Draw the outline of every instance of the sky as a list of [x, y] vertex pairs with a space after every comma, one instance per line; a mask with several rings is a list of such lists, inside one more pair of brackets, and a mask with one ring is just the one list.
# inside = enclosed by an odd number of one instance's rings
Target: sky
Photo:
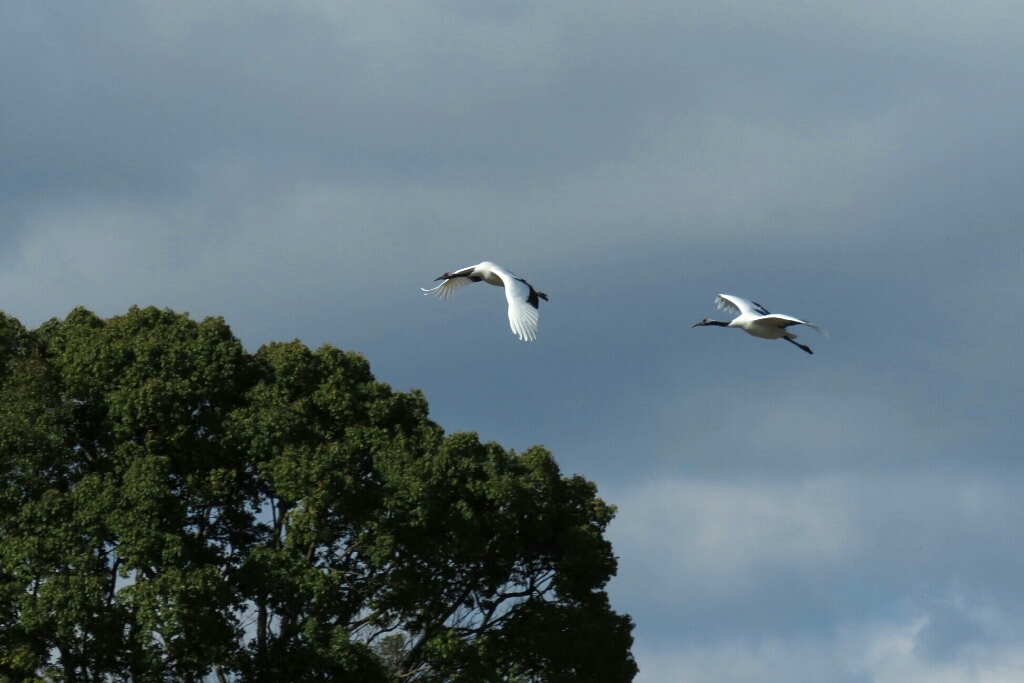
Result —
[[[588, 477], [619, 511], [609, 530], [620, 568], [608, 588], [614, 607], [634, 619], [638, 683], [1000, 683], [1024, 680], [1024, 468], [1022, 464], [1024, 255], [1024, 15], [1015, 1], [663, 0], [413, 0], [366, 2], [271, 0], [7, 0], [0, 5], [0, 308], [32, 327], [81, 305], [109, 317], [138, 304], [224, 317], [250, 351], [269, 341], [294, 339], [359, 351], [394, 390], [423, 389], [434, 417], [448, 432], [470, 430], [518, 451], [540, 443], [552, 450], [564, 472]], [[521, 343], [509, 330], [503, 293], [480, 283], [443, 302], [421, 294], [439, 274], [488, 259], [506, 266], [545, 293], [537, 342]], [[734, 294], [819, 324], [830, 334], [800, 331], [815, 355], [729, 329], [690, 326], [715, 311], [717, 293]]]

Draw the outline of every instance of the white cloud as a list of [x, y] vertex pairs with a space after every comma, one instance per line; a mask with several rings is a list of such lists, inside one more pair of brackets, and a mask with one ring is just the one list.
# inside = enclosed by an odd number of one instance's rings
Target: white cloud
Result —
[[928, 623], [928, 615], [919, 614], [887, 622], [841, 628], [833, 635], [766, 640], [755, 643], [735, 641], [672, 651], [639, 650], [636, 654], [641, 671], [635, 683], [819, 683], [824, 680], [839, 683], [1015, 683], [1024, 679], [1024, 641], [974, 647], [947, 661], [935, 661], [922, 656], [919, 645], [922, 631]]
[[[1024, 561], [1024, 549], [1013, 539], [1024, 520], [1024, 502], [1019, 500], [1014, 482], [994, 477], [961, 477], [937, 471], [909, 474], [824, 475], [772, 481], [669, 478], [647, 482], [608, 496], [620, 510], [609, 532], [621, 564], [612, 592], [641, 607], [643, 615], [681, 629], [697, 614], [711, 615], [725, 608], [732, 612], [737, 635], [747, 628], [787, 629], [785, 613], [805, 611], [808, 621], [843, 622], [846, 610], [866, 614], [891, 608], [892, 601], [926, 600], [931, 609], [963, 614], [968, 623], [990, 623], [990, 630], [1007, 630], [982, 609], [995, 603], [1012, 612], [1019, 604], [1016, 575]], [[781, 610], [774, 625], [743, 624], [743, 615], [753, 616], [767, 608]], [[874, 598], [854, 598], [872, 584]]]
[[[792, 484], [770, 484], [666, 480], [647, 484], [616, 499], [620, 511], [612, 532], [623, 566], [619, 580], [646, 595], [657, 595], [664, 601], [693, 599], [696, 595], [732, 596], [750, 591], [754, 585], [771, 580], [780, 572], [817, 573], [838, 566], [863, 552], [865, 541], [839, 480], [821, 480]], [[638, 563], [630, 558], [645, 558]]]

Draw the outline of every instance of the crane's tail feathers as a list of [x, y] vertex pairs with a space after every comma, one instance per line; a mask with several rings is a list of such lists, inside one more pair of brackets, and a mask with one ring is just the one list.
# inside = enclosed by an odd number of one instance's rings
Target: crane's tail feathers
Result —
[[825, 338], [829, 338], [828, 332], [823, 328], [815, 324], [804, 321], [802, 324], [806, 326], [814, 329], [824, 336]]

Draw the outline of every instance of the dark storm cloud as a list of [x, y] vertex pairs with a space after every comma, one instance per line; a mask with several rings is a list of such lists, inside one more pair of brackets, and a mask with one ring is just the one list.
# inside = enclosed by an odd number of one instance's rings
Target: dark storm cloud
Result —
[[[377, 13], [354, 7], [334, 17], [274, 3], [183, 5], [174, 10], [144, 3], [9, 3], [4, 9], [1, 83], [4, 89], [5, 195], [86, 191], [127, 195], [173, 192], [196, 182], [197, 165], [224, 157], [256, 166], [261, 174], [287, 172], [360, 182], [476, 175], [481, 169], [504, 176], [560, 158], [592, 160], [598, 135], [610, 145], [625, 124], [620, 113], [627, 105], [607, 107], [609, 98], [588, 91], [603, 77], [599, 69], [578, 79], [563, 65], [544, 63], [544, 45], [537, 46], [540, 74], [491, 57], [474, 39], [474, 25], [458, 26], [458, 13], [419, 11], [423, 26], [404, 25], [398, 8]], [[499, 38], [516, 27], [492, 29]]]
[[347, 4], [334, 11], [300, 3], [187, 3], [172, 9], [147, 3], [6, 3], [0, 80], [4, 88], [5, 195], [85, 189], [126, 194], [173, 191], [196, 183], [196, 167], [213, 158], [239, 159], [270, 175], [278, 171], [356, 182], [488, 177], [503, 181], [560, 173], [604, 160], [621, 160], [644, 122], [715, 117], [728, 106], [749, 120], [784, 122], [785, 128], [818, 128], [823, 121], [868, 119], [923, 100], [950, 109], [982, 105], [997, 87], [1008, 108], [1020, 102], [997, 82], [972, 80], [999, 68], [1003, 84], [1013, 83], [1019, 74], [970, 42], [960, 50], [942, 50], [941, 34], [908, 43], [901, 32], [833, 23], [815, 14], [794, 26], [766, 15], [748, 18], [653, 6], [647, 16], [610, 3], [554, 9], [536, 4], [517, 11], [410, 3], [407, 10], [385, 3], [376, 11]]

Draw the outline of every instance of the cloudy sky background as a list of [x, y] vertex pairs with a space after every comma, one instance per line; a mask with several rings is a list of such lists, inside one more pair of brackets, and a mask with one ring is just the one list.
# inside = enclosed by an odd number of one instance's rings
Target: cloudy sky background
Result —
[[[650, 1], [410, 0], [374, 2], [215, 0], [164, 2], [7, 0], [0, 7], [0, 307], [31, 327], [81, 304], [107, 317], [148, 303], [226, 319], [248, 348], [297, 337], [313, 347], [326, 343], [366, 353], [378, 378], [398, 389], [422, 388], [439, 423], [520, 450], [538, 442], [552, 449], [565, 471], [592, 478], [620, 512], [610, 531], [621, 568], [610, 589], [614, 605], [634, 618], [640, 683], [1007, 682], [1024, 680], [1024, 482], [1020, 438], [1024, 288], [1024, 15], [1015, 1]], [[522, 343], [509, 333], [502, 292], [480, 285], [443, 303], [420, 295], [439, 273], [488, 259], [507, 266], [547, 293], [537, 343]], [[745, 296], [827, 327], [830, 339], [803, 331], [816, 355], [721, 328], [689, 328], [713, 309], [717, 292]]]

